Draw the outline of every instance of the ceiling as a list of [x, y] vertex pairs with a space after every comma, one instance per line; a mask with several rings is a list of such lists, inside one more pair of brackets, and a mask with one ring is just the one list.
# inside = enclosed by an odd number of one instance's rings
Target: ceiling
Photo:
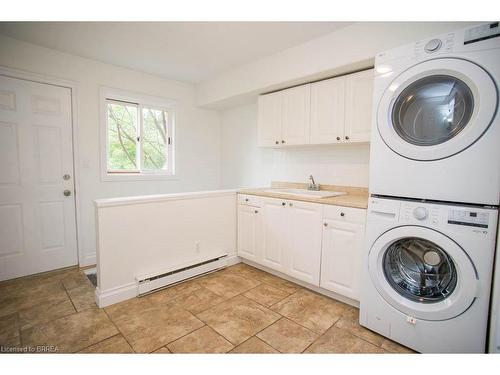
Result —
[[80, 56], [169, 78], [196, 83], [235, 67], [294, 46], [349, 25], [345, 22], [0, 22], [0, 33], [20, 40]]

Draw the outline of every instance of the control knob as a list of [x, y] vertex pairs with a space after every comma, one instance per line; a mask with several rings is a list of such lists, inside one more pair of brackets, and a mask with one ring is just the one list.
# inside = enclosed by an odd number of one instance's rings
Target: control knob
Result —
[[416, 219], [420, 220], [424, 220], [428, 215], [428, 210], [424, 207], [418, 207], [413, 210], [413, 215]]

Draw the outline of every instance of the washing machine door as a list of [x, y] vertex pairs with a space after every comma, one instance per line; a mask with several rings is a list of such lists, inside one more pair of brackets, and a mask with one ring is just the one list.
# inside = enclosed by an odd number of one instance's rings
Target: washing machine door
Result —
[[398, 154], [408, 159], [424, 161], [444, 159], [463, 151], [479, 139], [487, 130], [496, 112], [498, 100], [496, 86], [493, 80], [487, 72], [476, 64], [465, 60], [453, 58], [441, 58], [420, 63], [410, 68], [395, 78], [383, 94], [378, 106], [377, 123], [379, 133], [386, 145]]
[[369, 271], [371, 279], [380, 295], [393, 307], [408, 316], [424, 320], [444, 320], [453, 318], [463, 313], [473, 303], [478, 291], [479, 284], [475, 267], [466, 253], [458, 244], [445, 235], [430, 228], [415, 226], [401, 226], [386, 232], [375, 241], [369, 253]]

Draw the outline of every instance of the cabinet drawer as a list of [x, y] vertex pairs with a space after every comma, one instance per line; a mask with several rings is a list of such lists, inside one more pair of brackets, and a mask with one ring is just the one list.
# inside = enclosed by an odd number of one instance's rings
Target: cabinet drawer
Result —
[[238, 194], [238, 204], [240, 204], [250, 206], [260, 207], [261, 203], [260, 198], [259, 196], [250, 195]]
[[324, 219], [328, 219], [332, 220], [343, 221], [353, 223], [365, 223], [366, 219], [366, 210], [362, 209], [347, 207], [338, 206], [330, 205], [325, 205], [324, 212]]

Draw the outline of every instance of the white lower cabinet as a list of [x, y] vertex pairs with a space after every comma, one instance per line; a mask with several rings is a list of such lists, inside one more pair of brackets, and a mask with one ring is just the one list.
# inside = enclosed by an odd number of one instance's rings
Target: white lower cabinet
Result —
[[238, 255], [244, 258], [257, 262], [261, 259], [261, 255], [259, 243], [260, 237], [260, 219], [259, 208], [245, 205], [239, 205], [238, 208]]
[[326, 218], [323, 222], [322, 254], [321, 261], [321, 277], [320, 286], [325, 289], [332, 291], [355, 300], [359, 300], [359, 296], [361, 264], [361, 258], [364, 240], [364, 235], [365, 225], [364, 221], [365, 215], [365, 210], [348, 208], [346, 209], [340, 209], [336, 214]]
[[287, 269], [290, 276], [317, 286], [319, 286], [321, 253], [321, 226], [323, 209], [323, 205], [296, 201], [288, 202], [289, 206], [286, 211], [288, 228], [288, 234], [286, 238]]
[[[364, 240], [365, 210], [297, 201], [268, 198], [260, 198], [258, 204], [250, 199], [239, 199], [238, 212], [238, 255], [244, 258], [308, 283], [337, 293], [355, 300], [359, 299], [359, 286], [361, 255]], [[255, 203], [260, 206], [248, 206]]]

